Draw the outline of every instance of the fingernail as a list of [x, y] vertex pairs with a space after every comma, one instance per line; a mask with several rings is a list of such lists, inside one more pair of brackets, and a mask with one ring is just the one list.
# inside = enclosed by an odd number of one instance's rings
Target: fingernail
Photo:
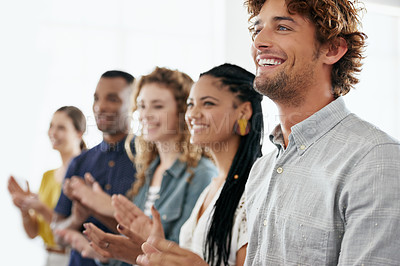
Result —
[[147, 240], [146, 242], [151, 245], [153, 245], [155, 241], [156, 238], [154, 236], [150, 236]]
[[136, 260], [137, 263], [141, 264], [145, 264], [149, 263], [149, 261], [147, 257], [148, 256], [143, 255], [139, 255]]
[[86, 230], [88, 227], [88, 223], [84, 223], [83, 226]]
[[118, 224], [117, 227], [119, 230], [124, 230], [125, 229], [122, 225]]

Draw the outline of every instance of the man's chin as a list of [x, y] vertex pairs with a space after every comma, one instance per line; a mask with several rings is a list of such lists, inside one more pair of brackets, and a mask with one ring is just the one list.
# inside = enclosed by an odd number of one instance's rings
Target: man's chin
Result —
[[111, 127], [108, 125], [97, 125], [99, 131], [101, 131], [101, 132], [106, 134], [113, 135], [118, 133], [118, 131], [115, 127]]

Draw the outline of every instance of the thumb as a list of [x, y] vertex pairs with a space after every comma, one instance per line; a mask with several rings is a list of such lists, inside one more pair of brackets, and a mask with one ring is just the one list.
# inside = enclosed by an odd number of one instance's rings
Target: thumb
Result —
[[94, 182], [95, 184], [95, 180], [93, 176], [88, 172], [86, 174], [85, 172], [84, 179], [86, 184], [89, 185], [93, 185]]
[[146, 242], [142, 244], [141, 248], [144, 254], [159, 253], [161, 252], [153, 246], [147, 242]]
[[30, 182], [26, 181], [27, 191], [28, 194], [30, 194], [30, 190], [29, 183]]
[[162, 224], [161, 219], [159, 212], [155, 209], [154, 204], [151, 209], [152, 214], [153, 218], [153, 222], [151, 231], [150, 236], [160, 237], [161, 238], [165, 238], [164, 232]]
[[98, 192], [103, 192], [103, 190], [99, 184], [98, 182], [94, 182], [92, 186], [93, 191]]

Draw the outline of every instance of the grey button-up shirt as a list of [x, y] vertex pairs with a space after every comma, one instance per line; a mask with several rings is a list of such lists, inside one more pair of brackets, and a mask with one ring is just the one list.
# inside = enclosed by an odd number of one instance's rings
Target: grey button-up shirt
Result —
[[307, 119], [292, 127], [287, 148], [284, 149], [281, 129], [279, 125], [270, 136], [271, 141], [277, 146], [277, 150], [259, 159], [253, 167], [246, 187], [249, 240], [245, 265], [400, 265], [400, 145], [398, 141], [348, 111], [341, 97], [334, 101]]

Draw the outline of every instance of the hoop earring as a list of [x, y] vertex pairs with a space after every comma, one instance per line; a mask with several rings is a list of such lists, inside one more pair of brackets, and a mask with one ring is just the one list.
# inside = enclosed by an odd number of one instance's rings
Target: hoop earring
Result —
[[235, 133], [241, 136], [243, 136], [247, 135], [250, 131], [250, 124], [248, 120], [246, 119], [238, 119], [235, 123], [234, 127]]

